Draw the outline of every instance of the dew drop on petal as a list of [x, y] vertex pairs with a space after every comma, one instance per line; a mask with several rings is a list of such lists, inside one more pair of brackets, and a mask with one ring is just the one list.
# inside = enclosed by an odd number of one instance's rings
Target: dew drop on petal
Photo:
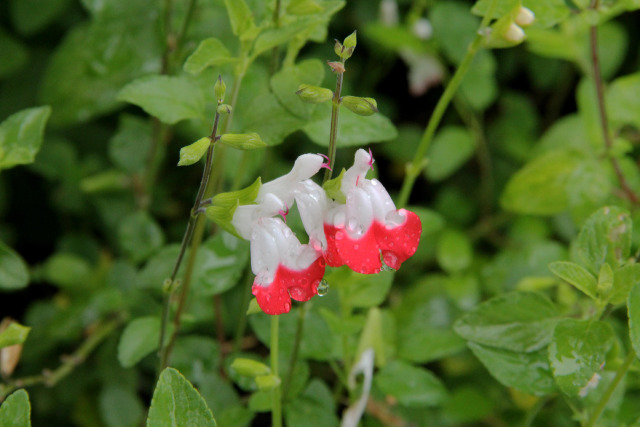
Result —
[[347, 227], [350, 231], [356, 231], [358, 224], [357, 225], [357, 220], [353, 218], [351, 218], [348, 220]]
[[285, 303], [284, 308], [285, 308], [285, 312], [289, 312], [291, 308], [291, 304], [289, 303]]
[[340, 240], [343, 239], [344, 235], [345, 234], [341, 231], [337, 231], [335, 234], [335, 238], [336, 240]]
[[330, 287], [328, 282], [324, 279], [322, 279], [318, 285], [317, 288], [317, 293], [320, 297], [325, 296], [328, 292]]

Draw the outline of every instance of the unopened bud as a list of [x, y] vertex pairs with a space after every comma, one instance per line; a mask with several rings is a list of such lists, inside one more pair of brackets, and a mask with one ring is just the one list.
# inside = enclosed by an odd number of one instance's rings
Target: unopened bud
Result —
[[266, 375], [260, 376], [255, 377], [256, 384], [259, 390], [270, 390], [280, 386], [281, 382], [280, 378], [275, 375]]
[[340, 43], [336, 38], [334, 48], [334, 52], [341, 58], [344, 50], [344, 47], [342, 43]]
[[220, 114], [230, 114], [232, 110], [232, 108], [230, 105], [226, 104], [220, 104], [217, 108], [217, 113]]
[[255, 360], [243, 358], [237, 358], [231, 363], [231, 368], [240, 375], [252, 377], [267, 375], [271, 373], [270, 368], [265, 364]]
[[525, 7], [520, 7], [515, 18], [516, 24], [522, 27], [527, 27], [533, 24], [535, 18], [535, 14], [529, 9]]
[[508, 42], [518, 43], [522, 42], [525, 38], [525, 34], [521, 27], [520, 27], [515, 23], [511, 23], [505, 32], [503, 36]]
[[218, 103], [221, 104], [224, 100], [224, 98], [226, 90], [226, 86], [222, 79], [221, 75], [219, 75], [214, 87], [214, 92]]
[[337, 54], [341, 59], [345, 60], [349, 59], [352, 55], [355, 49], [357, 43], [356, 30], [352, 34], [345, 38], [344, 42], [341, 46], [340, 53], [337, 49], [339, 42], [337, 42], [335, 49]]
[[343, 63], [341, 62], [330, 62], [328, 61], [327, 63], [331, 68], [334, 73], [344, 73], [346, 70]]
[[371, 98], [367, 98], [350, 96], [346, 96], [342, 98], [342, 104], [351, 111], [359, 115], [364, 116], [368, 116], [372, 115], [378, 111], [377, 106], [375, 99]]
[[261, 140], [260, 136], [256, 133], [250, 133], [246, 134], [225, 134], [221, 136], [219, 142], [233, 147], [239, 149], [244, 150], [248, 150], [266, 147], [267, 145], [265, 142]]
[[313, 104], [317, 104], [327, 102], [333, 98], [333, 92], [330, 90], [322, 87], [314, 86], [306, 84], [301, 84], [298, 89], [296, 93], [301, 99], [304, 102]]

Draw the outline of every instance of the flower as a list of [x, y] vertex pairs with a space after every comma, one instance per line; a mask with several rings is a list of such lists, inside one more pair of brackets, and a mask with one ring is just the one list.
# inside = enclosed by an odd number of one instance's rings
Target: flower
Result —
[[255, 200], [256, 204], [238, 206], [235, 211], [231, 223], [240, 236], [250, 241], [251, 261], [252, 272], [256, 275], [252, 288], [252, 292], [262, 310], [268, 314], [275, 315], [289, 312], [291, 308], [291, 298], [300, 301], [307, 301], [317, 294], [317, 287], [324, 274], [325, 263], [321, 252], [310, 245], [302, 244], [288, 226], [281, 219], [273, 217], [281, 214], [285, 220], [290, 207], [294, 201], [293, 191], [305, 182], [321, 168], [326, 166], [322, 157], [318, 155], [306, 154], [297, 159], [290, 173], [262, 185]]
[[359, 149], [355, 156], [354, 165], [345, 172], [341, 184], [341, 191], [346, 197], [346, 204], [332, 202], [325, 217], [324, 230], [327, 245], [324, 249], [324, 256], [327, 264], [334, 267], [345, 265], [357, 272], [367, 274], [377, 274], [382, 268], [381, 256], [387, 266], [397, 270], [403, 262], [416, 252], [422, 229], [419, 217], [413, 212], [403, 209], [398, 210], [383, 185], [376, 179], [365, 179], [368, 170], [373, 168], [374, 159], [370, 151]]

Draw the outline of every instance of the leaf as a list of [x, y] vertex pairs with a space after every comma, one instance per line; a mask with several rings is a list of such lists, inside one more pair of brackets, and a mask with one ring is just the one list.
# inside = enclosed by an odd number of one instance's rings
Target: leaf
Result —
[[202, 40], [196, 49], [187, 59], [183, 67], [186, 72], [194, 75], [198, 75], [205, 69], [209, 67], [213, 67], [230, 62], [236, 61], [238, 59], [231, 57], [230, 53], [220, 40], [213, 38], [209, 38]]
[[0, 78], [6, 78], [18, 72], [27, 62], [29, 56], [27, 48], [21, 43], [10, 35], [0, 27], [0, 57], [4, 58], [0, 63]]
[[454, 329], [460, 336], [470, 341], [485, 345], [518, 352], [531, 352], [541, 349], [549, 343], [553, 334], [553, 329], [557, 321], [556, 317], [558, 313], [551, 301], [539, 294], [531, 292], [511, 292], [486, 301], [464, 315], [454, 323]]
[[118, 240], [121, 248], [136, 262], [147, 259], [157, 251], [164, 244], [164, 235], [161, 228], [153, 218], [145, 211], [138, 211], [129, 215], [122, 220], [118, 229]]
[[631, 290], [629, 295], [627, 304], [629, 323], [629, 331], [631, 342], [636, 353], [636, 354], [640, 354], [640, 284], [636, 283]]
[[[395, 127], [389, 119], [380, 113], [377, 113], [371, 116], [360, 116], [346, 109], [341, 109], [338, 124], [338, 147], [359, 146], [395, 139], [397, 136], [397, 131]], [[307, 123], [302, 129], [312, 141], [324, 147], [328, 147], [329, 141], [330, 121], [330, 112], [331, 106], [328, 104], [321, 104], [317, 106], [314, 116], [323, 117], [322, 119]]]
[[197, 86], [184, 76], [173, 77], [175, 76], [152, 75], [140, 78], [126, 85], [119, 93], [117, 99], [139, 106], [149, 114], [156, 117], [161, 121], [168, 124], [174, 124], [185, 119], [204, 118], [205, 101], [201, 91]]
[[47, 106], [27, 109], [16, 113], [10, 116], [0, 124], [0, 169], [7, 169], [16, 165], [32, 163], [41, 147], [45, 125], [51, 113], [51, 108]]
[[374, 378], [375, 385], [385, 394], [393, 398], [401, 405], [409, 407], [422, 407], [437, 406], [443, 403], [447, 396], [447, 391], [439, 379], [429, 371], [400, 361], [393, 361], [380, 370]]
[[487, 369], [491, 375], [504, 385], [533, 395], [540, 396], [551, 394], [556, 390], [546, 351], [542, 350], [530, 353], [520, 353], [487, 347], [470, 341], [467, 345]]
[[232, 288], [238, 283], [249, 260], [249, 246], [247, 242], [222, 231], [206, 241], [200, 248], [196, 257], [196, 261], [193, 273], [193, 283], [194, 291], [200, 296], [210, 296], [220, 294]]
[[245, 120], [244, 125], [245, 130], [255, 132], [259, 134], [264, 142], [271, 146], [282, 143], [285, 137], [298, 130], [304, 126], [305, 121], [289, 112], [286, 108], [281, 105], [275, 95], [271, 94], [265, 94], [253, 98], [253, 100], [246, 110], [244, 116]]
[[[161, 324], [160, 319], [154, 316], [148, 316], [135, 319], [128, 323], [121, 336], [118, 346], [118, 359], [123, 368], [129, 368], [135, 365], [146, 356], [158, 348], [160, 329]], [[169, 324], [165, 334], [168, 336], [172, 333], [173, 325]]]
[[609, 302], [614, 305], [620, 304], [626, 302], [629, 296], [630, 290], [638, 283], [640, 283], [640, 264], [630, 264], [622, 267], [614, 271], [614, 283]]
[[340, 270], [336, 270], [330, 275], [326, 279], [329, 285], [336, 284], [336, 286], [340, 286], [341, 296], [351, 307], [373, 307], [381, 304], [386, 298], [393, 282], [394, 273], [390, 272], [372, 275], [360, 274], [346, 269]]
[[274, 93], [280, 102], [290, 113], [305, 119], [309, 118], [315, 106], [304, 102], [295, 94], [301, 84], [320, 85], [324, 76], [324, 66], [320, 60], [311, 59], [299, 62], [297, 65], [283, 68], [271, 77], [270, 82], [271, 87]]
[[305, 427], [310, 425], [314, 425], [326, 427], [337, 427], [339, 423], [335, 415], [335, 404], [331, 392], [325, 384], [325, 383], [317, 379], [313, 379], [301, 395], [291, 402], [285, 405], [284, 410], [285, 421], [288, 427]]
[[251, 185], [241, 190], [230, 192], [220, 193], [212, 198], [212, 205], [205, 210], [207, 218], [215, 222], [227, 231], [239, 238], [241, 238], [236, 232], [231, 222], [237, 206], [245, 204], [253, 204], [257, 196], [260, 188], [262, 184], [259, 176]]
[[428, 152], [429, 165], [426, 169], [426, 174], [429, 179], [433, 181], [440, 181], [450, 176], [464, 164], [472, 155], [475, 149], [475, 143], [469, 131], [464, 128], [457, 126], [447, 126], [440, 130], [436, 135]]
[[461, 231], [453, 229], [448, 229], [441, 233], [438, 242], [436, 256], [439, 264], [444, 271], [451, 273], [459, 272], [468, 268], [473, 260], [473, 249], [470, 240], [466, 234]]
[[31, 408], [28, 395], [24, 389], [20, 389], [9, 396], [0, 407], [0, 424], [4, 427], [30, 427], [31, 423], [30, 414]]
[[607, 110], [609, 119], [614, 123], [618, 125], [629, 124], [640, 128], [640, 106], [637, 100], [640, 99], [640, 72], [616, 78], [609, 86], [606, 94]]
[[166, 368], [161, 374], [154, 392], [147, 420], [147, 427], [170, 427], [197, 426], [201, 427], [216, 426], [216, 422], [211, 411], [202, 397], [189, 381], [174, 368]]
[[17, 253], [0, 241], [0, 290], [15, 290], [25, 288], [29, 282], [29, 272], [27, 266], [22, 258]]
[[184, 166], [191, 165], [197, 162], [206, 154], [208, 149], [211, 144], [211, 139], [208, 137], [204, 137], [191, 144], [187, 146], [182, 147], [180, 150], [178, 166]]
[[582, 162], [580, 155], [575, 152], [562, 150], [558, 150], [548, 153], [531, 161], [510, 178], [499, 201], [504, 209], [520, 214], [543, 215], [551, 215], [562, 212], [568, 208], [569, 204], [567, 189], [568, 183], [574, 171]]
[[[552, 26], [564, 20], [569, 16], [571, 11], [564, 0], [523, 0], [521, 4], [531, 10], [535, 15], [537, 25], [548, 27]], [[521, 0], [499, 0], [494, 11], [491, 18], [498, 18], [506, 14], [519, 4]], [[487, 15], [492, 0], [478, 0], [472, 9], [472, 13], [481, 16]]]
[[607, 352], [613, 343], [614, 333], [610, 325], [601, 321], [568, 319], [564, 319], [557, 323], [548, 351], [550, 363], [556, 382], [561, 390], [571, 397], [585, 394], [588, 390], [587, 385], [594, 375], [599, 373]]
[[550, 263], [549, 269], [557, 276], [575, 287], [593, 299], [597, 301], [597, 280], [591, 273], [579, 265], [571, 262], [561, 261]]
[[19, 344], [23, 344], [27, 337], [31, 328], [21, 325], [16, 322], [10, 322], [8, 327], [0, 332], [0, 349], [6, 347]]
[[91, 272], [91, 267], [85, 259], [73, 253], [57, 252], [47, 259], [43, 267], [43, 275], [46, 280], [55, 285], [61, 288], [69, 288], [86, 286]]
[[151, 144], [151, 123], [147, 120], [131, 115], [125, 114], [120, 117], [117, 133], [109, 140], [109, 157], [114, 164], [123, 171], [132, 173], [142, 171], [145, 167], [148, 160], [148, 155]]
[[231, 25], [233, 34], [241, 38], [245, 32], [254, 28], [255, 27], [253, 15], [245, 0], [225, 0], [225, 4]]
[[603, 264], [608, 263], [614, 269], [624, 264], [630, 256], [632, 223], [629, 212], [621, 208], [613, 206], [606, 206], [597, 211], [589, 217], [582, 227], [577, 241], [578, 255], [590, 271], [594, 274], [598, 274]]
[[308, 29], [309, 27], [321, 22], [321, 19], [313, 17], [315, 18], [298, 18], [290, 24], [275, 28], [268, 29], [260, 33], [256, 40], [253, 48], [252, 55], [255, 56], [272, 48], [285, 43], [289, 41], [298, 34]]
[[108, 384], [102, 388], [98, 397], [98, 401], [100, 409], [101, 417], [107, 427], [116, 427], [141, 425], [144, 415], [145, 410], [138, 395], [136, 394], [135, 389], [127, 388], [123, 386], [114, 384]]

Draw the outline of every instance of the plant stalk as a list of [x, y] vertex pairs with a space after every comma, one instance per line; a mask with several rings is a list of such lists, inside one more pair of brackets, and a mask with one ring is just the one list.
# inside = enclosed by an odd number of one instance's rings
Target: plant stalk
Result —
[[[274, 314], [271, 318], [270, 351], [271, 373], [278, 378], [279, 336], [279, 316]], [[272, 389], [272, 427], [282, 427], [281, 395], [281, 386], [278, 385]]]

